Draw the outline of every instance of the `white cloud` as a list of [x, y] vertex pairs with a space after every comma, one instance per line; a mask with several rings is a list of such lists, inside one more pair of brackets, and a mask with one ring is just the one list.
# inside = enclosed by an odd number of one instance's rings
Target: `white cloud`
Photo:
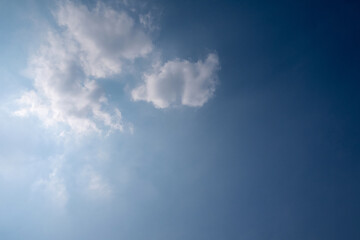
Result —
[[29, 68], [29, 74], [34, 80], [34, 90], [24, 93], [17, 102], [24, 107], [14, 113], [18, 116], [26, 116], [33, 114], [37, 116], [44, 122], [46, 126], [50, 126], [60, 123], [64, 123], [77, 133], [82, 133], [88, 131], [100, 131], [98, 126], [101, 124], [111, 129], [122, 130], [121, 115], [118, 109], [113, 110], [114, 114], [111, 114], [103, 109], [107, 102], [105, 95], [94, 79], [90, 80], [84, 72], [79, 62], [77, 52], [76, 43], [60, 35], [50, 33], [47, 40], [47, 44], [42, 47], [37, 55], [32, 58]]
[[144, 75], [144, 83], [133, 90], [132, 95], [133, 100], [137, 101], [141, 100], [153, 103], [156, 108], [165, 108], [178, 105], [184, 105], [194, 107], [200, 107], [207, 102], [214, 92], [217, 80], [217, 72], [219, 68], [219, 62], [217, 54], [209, 54], [205, 61], [191, 62], [184, 60], [167, 61], [164, 65], [155, 67], [152, 73]]
[[23, 107], [14, 113], [23, 117], [32, 114], [37, 116], [48, 126], [60, 123], [65, 124], [78, 133], [93, 131], [100, 132], [103, 125], [111, 130], [123, 130], [121, 114], [118, 109], [104, 110], [107, 105], [107, 97], [93, 78], [101, 78], [120, 73], [122, 61], [130, 61], [138, 57], [143, 57], [152, 50], [152, 44], [148, 37], [141, 30], [137, 28], [132, 18], [123, 12], [117, 12], [99, 3], [92, 11], [82, 5], [76, 5], [67, 1], [60, 5], [58, 11], [54, 14], [58, 23], [63, 29], [57, 32], [50, 31], [46, 43], [42, 45], [37, 55], [33, 56], [30, 62], [28, 70], [30, 77], [34, 79], [34, 90], [24, 93], [18, 102]]
[[101, 3], [97, 4], [96, 8], [90, 11], [86, 6], [80, 6], [67, 2], [67, 4], [61, 5], [58, 12], [55, 14], [59, 25], [65, 27], [68, 34], [76, 40], [79, 44], [80, 48], [83, 52], [82, 59], [82, 63], [87, 74], [96, 77], [105, 77], [109, 75], [119, 73], [121, 69], [122, 60], [132, 60], [139, 57], [144, 57], [153, 50], [152, 44], [150, 39], [141, 29], [137, 27], [133, 19], [124, 12], [117, 12]]

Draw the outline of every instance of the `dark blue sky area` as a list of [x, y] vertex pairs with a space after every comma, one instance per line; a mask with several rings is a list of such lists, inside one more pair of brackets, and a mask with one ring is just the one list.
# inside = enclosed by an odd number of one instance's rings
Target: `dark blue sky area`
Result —
[[[162, 221], [149, 225], [160, 229], [163, 220], [170, 224], [169, 239], [360, 239], [360, 210], [359, 119], [359, 80], [360, 4], [355, 1], [286, 1], [282, 2], [276, 1], [160, 1], [164, 11], [161, 20], [161, 33], [155, 42], [164, 47], [169, 57], [198, 57], [211, 50], [216, 50], [221, 61], [220, 82], [215, 97], [196, 114], [197, 124], [192, 131], [175, 140], [182, 143], [181, 149], [174, 147], [171, 153], [181, 159], [165, 187], [173, 196], [166, 205], [166, 213], [152, 209], [150, 215], [158, 215]], [[204, 170], [195, 181], [177, 181], [175, 176], [183, 174], [181, 167], [187, 164]], [[172, 120], [177, 124], [187, 124], [186, 120]]]

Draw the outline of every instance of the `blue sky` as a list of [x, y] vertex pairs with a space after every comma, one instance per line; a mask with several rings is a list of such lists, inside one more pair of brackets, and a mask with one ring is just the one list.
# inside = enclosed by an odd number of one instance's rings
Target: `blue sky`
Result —
[[359, 53], [360, 27], [359, 4], [354, 1], [292, 1], [160, 1], [80, 1], [2, 0], [0, 4], [0, 137], [0, 239], [225, 239], [359, 239], [360, 208], [359, 167]]

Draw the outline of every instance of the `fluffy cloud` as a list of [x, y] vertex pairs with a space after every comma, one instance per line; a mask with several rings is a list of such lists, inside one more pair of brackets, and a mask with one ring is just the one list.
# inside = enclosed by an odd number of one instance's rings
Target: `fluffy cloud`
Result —
[[132, 60], [139, 57], [145, 57], [148, 53], [152, 51], [152, 44], [150, 39], [141, 29], [137, 28], [133, 19], [124, 12], [117, 12], [101, 3], [98, 3], [96, 7], [90, 12], [86, 6], [77, 6], [67, 1], [67, 4], [61, 5], [58, 12], [55, 15], [59, 25], [65, 27], [68, 34], [78, 42], [82, 52], [82, 63], [87, 74], [97, 77], [105, 77], [111, 74], [120, 73], [122, 61], [127, 60]]
[[24, 107], [14, 113], [18, 116], [36, 115], [48, 126], [60, 123], [67, 125], [76, 132], [81, 133], [89, 131], [99, 131], [104, 126], [112, 130], [124, 130], [119, 109], [104, 110], [107, 106], [106, 96], [94, 79], [107, 77], [120, 72], [123, 61], [131, 61], [136, 58], [143, 57], [152, 50], [152, 43], [143, 31], [137, 28], [132, 18], [123, 12], [117, 12], [99, 3], [94, 9], [90, 10], [86, 7], [67, 1], [60, 5], [58, 9], [54, 14], [58, 24], [62, 28], [58, 32], [50, 31], [47, 40], [40, 49], [37, 55], [32, 57], [29, 67], [29, 74], [34, 80], [34, 90], [26, 92], [17, 102]]
[[217, 80], [217, 72], [219, 68], [219, 62], [217, 54], [209, 54], [205, 61], [191, 62], [184, 60], [179, 60], [169, 61], [161, 66], [155, 67], [153, 73], [144, 75], [144, 83], [133, 90], [132, 95], [133, 100], [137, 101], [141, 100], [153, 103], [156, 108], [165, 108], [178, 105], [184, 105], [194, 107], [199, 107], [206, 103], [213, 94], [214, 93]]
[[114, 109], [112, 114], [102, 109], [106, 104], [107, 100], [103, 92], [94, 80], [90, 80], [84, 71], [79, 60], [78, 51], [76, 47], [76, 42], [70, 40], [62, 36], [50, 33], [46, 44], [40, 49], [39, 54], [32, 58], [29, 69], [29, 73], [34, 80], [34, 90], [24, 93], [17, 102], [24, 107], [14, 113], [18, 116], [26, 116], [33, 114], [37, 116], [44, 122], [46, 126], [51, 126], [60, 123], [66, 124], [73, 130], [78, 133], [83, 133], [87, 131], [100, 131], [98, 125], [103, 125], [111, 129], [118, 130], [122, 130], [121, 115], [119, 109]]

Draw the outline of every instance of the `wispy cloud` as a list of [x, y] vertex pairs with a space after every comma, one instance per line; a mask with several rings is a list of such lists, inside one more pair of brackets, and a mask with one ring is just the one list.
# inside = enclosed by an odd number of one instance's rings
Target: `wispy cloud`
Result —
[[83, 186], [86, 193], [90, 196], [96, 199], [108, 199], [112, 194], [112, 189], [108, 182], [97, 172], [90, 166], [85, 166], [81, 174], [81, 182], [83, 182]]
[[51, 200], [52, 204], [58, 208], [63, 209], [66, 205], [68, 201], [68, 192], [63, 178], [61, 175], [61, 170], [63, 161], [63, 157], [59, 157], [54, 160], [54, 163], [50, 173], [46, 178], [42, 178], [36, 181], [33, 185], [33, 189], [35, 193], [42, 193], [42, 195]]

